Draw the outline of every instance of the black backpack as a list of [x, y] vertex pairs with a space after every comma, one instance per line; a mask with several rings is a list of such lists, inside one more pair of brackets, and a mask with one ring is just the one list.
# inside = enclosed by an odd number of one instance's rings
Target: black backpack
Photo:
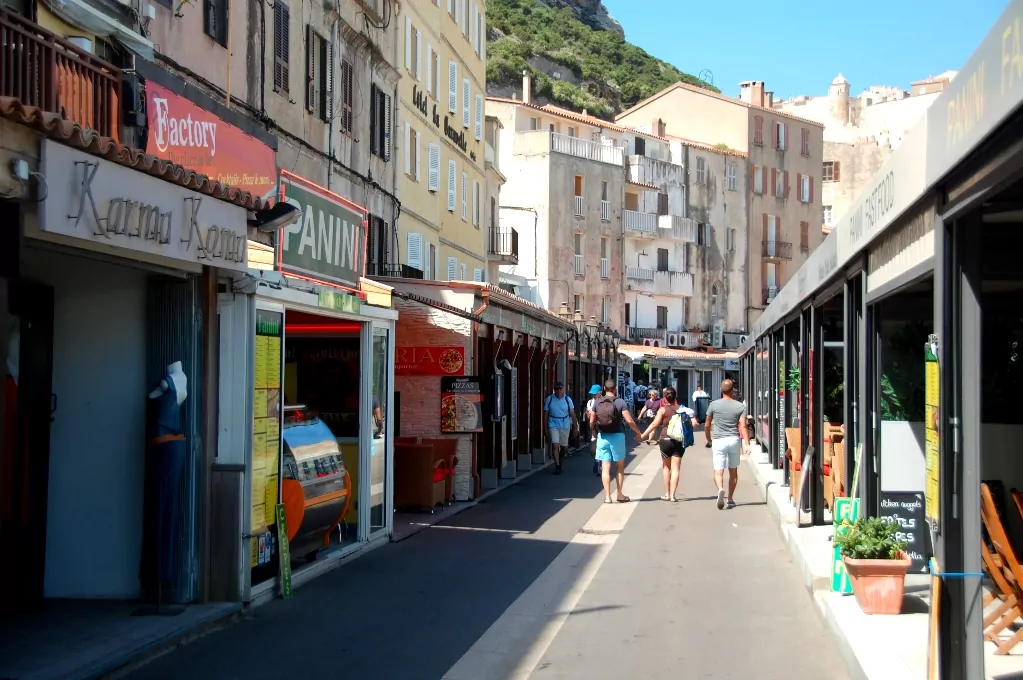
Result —
[[594, 406], [595, 422], [598, 432], [605, 433], [615, 433], [622, 432], [622, 415], [621, 411], [615, 404], [616, 397], [612, 396], [605, 396], [597, 401]]

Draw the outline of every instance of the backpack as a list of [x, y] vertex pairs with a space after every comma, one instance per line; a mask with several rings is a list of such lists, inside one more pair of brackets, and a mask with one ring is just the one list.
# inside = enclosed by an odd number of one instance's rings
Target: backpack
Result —
[[667, 436], [671, 439], [682, 443], [684, 447], [688, 447], [693, 446], [695, 442], [693, 429], [690, 418], [686, 413], [675, 413], [670, 419], [667, 428]]
[[609, 396], [598, 399], [594, 405], [595, 421], [598, 432], [605, 433], [615, 433], [622, 432], [622, 415], [621, 411], [615, 404], [615, 397]]
[[556, 397], [552, 394], [547, 396], [544, 409], [548, 412], [549, 416], [554, 418], [561, 419], [570, 418], [571, 411], [575, 409], [574, 404], [569, 396], [565, 395], [564, 400], [564, 404], [566, 408], [564, 415], [555, 415], [551, 410], [552, 401]]

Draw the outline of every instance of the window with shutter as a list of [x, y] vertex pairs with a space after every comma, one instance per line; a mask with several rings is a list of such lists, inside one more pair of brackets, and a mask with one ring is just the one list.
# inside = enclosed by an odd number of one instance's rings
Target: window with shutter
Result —
[[320, 81], [318, 74], [318, 62], [320, 57], [319, 38], [312, 26], [307, 24], [306, 31], [306, 109], [311, 113], [316, 112], [319, 103]]
[[840, 181], [840, 162], [836, 160], [833, 164], [833, 178], [835, 182]]
[[391, 95], [381, 93], [384, 113], [383, 129], [384, 131], [384, 141], [383, 148], [384, 152], [383, 161], [391, 161], [392, 142], [391, 138], [392, 132], [392, 99]]
[[484, 105], [484, 99], [482, 94], [476, 94], [475, 99], [475, 138], [477, 141], [481, 141], [483, 137]]
[[333, 118], [334, 99], [333, 86], [334, 79], [333, 74], [333, 45], [322, 38], [319, 42], [320, 52], [320, 82], [319, 87], [320, 97], [317, 115], [323, 121], [329, 123]]
[[664, 193], [657, 193], [658, 203], [658, 215], [669, 215], [669, 198], [668, 194]]
[[422, 82], [422, 65], [423, 53], [422, 34], [419, 29], [414, 29], [414, 33], [413, 38], [414, 42], [415, 62], [415, 76], [418, 81]]
[[227, 0], [205, 0], [204, 7], [204, 32], [222, 46], [227, 47], [227, 34], [229, 25], [228, 20], [228, 4]]
[[449, 112], [454, 113], [457, 111], [457, 85], [458, 75], [457, 64], [453, 61], [449, 61], [448, 92], [448, 104]]
[[451, 281], [456, 280], [457, 274], [457, 259], [454, 257], [447, 257], [447, 280]]
[[462, 92], [463, 112], [462, 110], [463, 124], [463, 128], [469, 128], [470, 124], [470, 97], [471, 95], [470, 82], [468, 78], [463, 78]]
[[424, 241], [423, 254], [423, 265], [422, 269], [424, 274], [424, 278], [428, 280], [433, 280], [434, 272], [438, 272], [438, 268], [435, 266], [436, 260], [436, 247], [428, 241]]
[[381, 152], [381, 139], [379, 125], [379, 115], [378, 108], [379, 98], [377, 89], [375, 84], [372, 84], [370, 94], [370, 138], [371, 154], [379, 156]]
[[467, 270], [466, 264], [462, 263], [461, 265], [460, 263], [460, 273], [459, 280], [463, 281], [467, 280], [466, 274]]
[[341, 131], [345, 134], [351, 135], [353, 131], [354, 70], [351, 62], [344, 60], [341, 63]]
[[411, 129], [408, 122], [403, 122], [404, 138], [404, 171], [407, 175], [411, 173]]
[[413, 29], [411, 16], [407, 15], [405, 23], [405, 48], [404, 52], [405, 58], [405, 67], [407, 71], [411, 72], [412, 68], [412, 37]]
[[468, 217], [468, 176], [466, 172], [462, 172], [461, 191], [461, 217], [463, 221], [467, 221]]
[[478, 268], [474, 268], [473, 273], [473, 281], [478, 282], [483, 282], [483, 274], [482, 269]]
[[420, 182], [421, 176], [421, 144], [419, 132], [413, 129], [412, 152], [414, 157], [413, 166], [415, 180]]
[[289, 32], [290, 26], [290, 12], [288, 6], [283, 1], [274, 3], [274, 92], [289, 93], [290, 72], [289, 68], [290, 40]]
[[439, 190], [440, 154], [439, 144], [433, 143], [428, 144], [428, 190], [435, 192]]
[[450, 158], [448, 165], [448, 191], [447, 210], [452, 213], [455, 211], [456, 201], [456, 161]]
[[479, 197], [480, 185], [478, 181], [474, 180], [473, 185], [472, 216], [472, 223], [476, 228], [480, 228], [479, 215]]
[[422, 235], [418, 233], [408, 233], [407, 238], [407, 246], [406, 250], [407, 264], [412, 267], [423, 270], [422, 259], [422, 250], [423, 244]]
[[436, 98], [436, 93], [434, 87], [434, 76], [435, 70], [433, 67], [433, 51], [432, 44], [427, 43], [426, 52], [426, 86], [428, 94]]
[[800, 221], [800, 250], [805, 252], [809, 250], [809, 223], [805, 221]]

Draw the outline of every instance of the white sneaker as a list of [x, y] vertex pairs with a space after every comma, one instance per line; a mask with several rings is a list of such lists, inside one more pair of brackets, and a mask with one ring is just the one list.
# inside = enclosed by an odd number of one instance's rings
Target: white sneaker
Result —
[[717, 508], [720, 510], [724, 508], [725, 502], [725, 498], [726, 494], [724, 489], [719, 489], [717, 499]]

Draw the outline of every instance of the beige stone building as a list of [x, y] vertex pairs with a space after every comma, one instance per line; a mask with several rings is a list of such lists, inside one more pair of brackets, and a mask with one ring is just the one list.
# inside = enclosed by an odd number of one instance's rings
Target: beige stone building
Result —
[[743, 329], [749, 328], [766, 306], [823, 238], [819, 225], [821, 217], [820, 187], [823, 153], [823, 124], [774, 110], [771, 93], [765, 90], [763, 81], [748, 81], [740, 84], [740, 98], [729, 97], [683, 83], [674, 84], [616, 117], [616, 124], [644, 130], [653, 130], [662, 126], [665, 134], [707, 146], [745, 153], [747, 158], [748, 186], [747, 219], [744, 226], [749, 235], [745, 252], [747, 301]]
[[831, 83], [825, 96], [799, 96], [786, 100], [773, 102], [774, 109], [824, 124], [824, 149], [821, 192], [823, 232], [827, 233], [877, 171], [893, 149], [898, 147], [906, 133], [913, 127], [940, 92], [947, 87], [956, 72], [950, 71], [914, 82], [909, 91], [893, 86], [871, 86], [855, 96], [851, 95], [851, 85], [840, 73]]
[[508, 180], [500, 170], [502, 122], [496, 117], [487, 114], [485, 118], [485, 152], [486, 192], [484, 205], [486, 249], [487, 262], [484, 281], [498, 283], [500, 279], [500, 268], [502, 264], [514, 265], [518, 264], [519, 246], [517, 231], [508, 228], [501, 230], [499, 222], [500, 190]]

